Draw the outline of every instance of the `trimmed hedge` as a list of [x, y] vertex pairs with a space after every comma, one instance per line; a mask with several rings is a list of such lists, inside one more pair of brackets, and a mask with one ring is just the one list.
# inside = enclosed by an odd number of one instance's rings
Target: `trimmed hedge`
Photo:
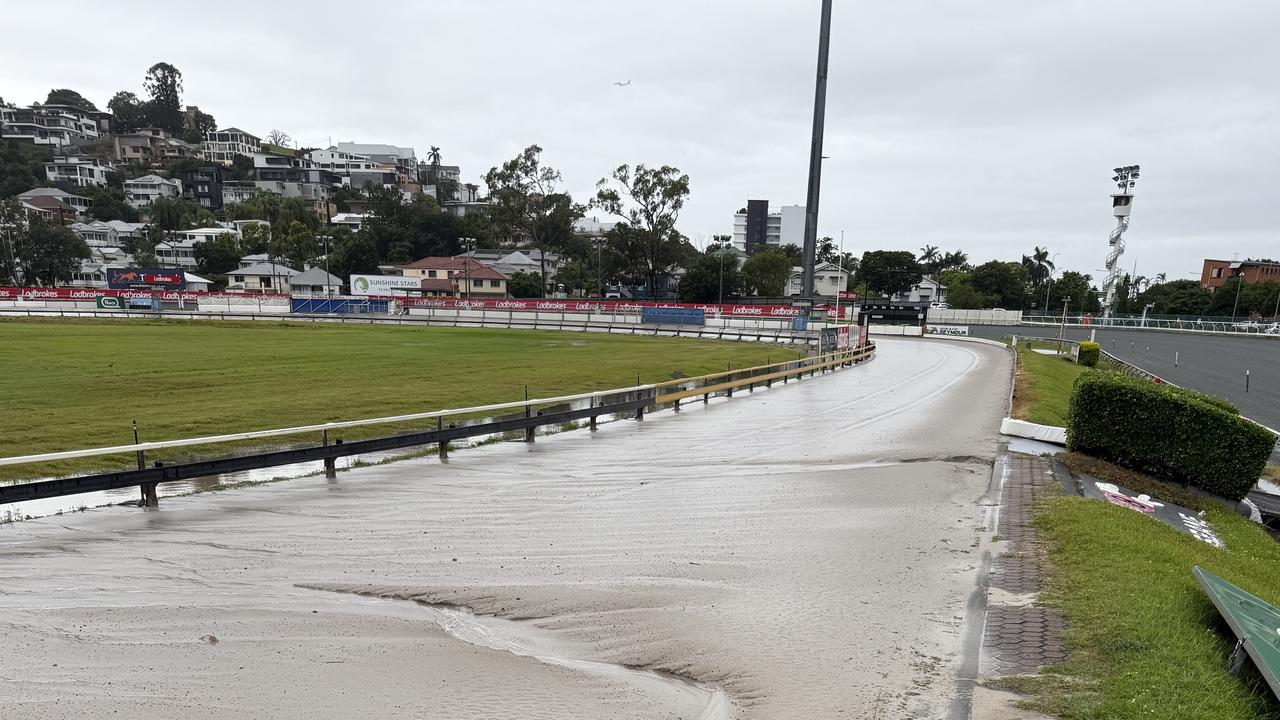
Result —
[[1089, 367], [1096, 367], [1100, 359], [1101, 353], [1101, 348], [1099, 343], [1087, 341], [1078, 343], [1078, 355], [1077, 360], [1079, 364]]
[[1185, 388], [1174, 387], [1165, 385], [1165, 387], [1174, 392], [1209, 404], [1224, 410], [1234, 415], [1239, 415], [1239, 410], [1235, 405], [1224, 399]]
[[1242, 499], [1260, 477], [1275, 444], [1275, 436], [1223, 406], [1196, 393], [1114, 373], [1093, 372], [1080, 375], [1075, 382], [1069, 409], [1067, 435], [1068, 448], [1161, 478], [1191, 485], [1230, 499]]

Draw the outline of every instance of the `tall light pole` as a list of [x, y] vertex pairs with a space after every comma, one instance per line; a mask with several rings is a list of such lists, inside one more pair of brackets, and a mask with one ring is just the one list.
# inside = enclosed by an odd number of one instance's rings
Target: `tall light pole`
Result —
[[1055, 264], [1056, 257], [1061, 253], [1054, 253], [1049, 262], [1051, 267], [1049, 271], [1049, 275], [1046, 289], [1045, 310], [1047, 313], [1049, 310], [1049, 301], [1050, 291], [1052, 283], [1054, 270], [1056, 269]]
[[821, 177], [822, 151], [824, 130], [826, 87], [827, 82], [832, 0], [822, 0], [813, 121], [803, 252], [802, 284], [801, 297], [811, 301], [814, 296], [814, 276]]
[[1113, 205], [1113, 215], [1118, 223], [1109, 236], [1110, 249], [1106, 259], [1107, 276], [1104, 281], [1105, 298], [1103, 302], [1103, 316], [1109, 318], [1114, 307], [1116, 287], [1120, 278], [1119, 257], [1124, 253], [1125, 245], [1121, 235], [1128, 229], [1132, 198], [1132, 190], [1139, 176], [1140, 165], [1133, 165], [1113, 169], [1115, 174], [1112, 178], [1120, 192], [1112, 195]]

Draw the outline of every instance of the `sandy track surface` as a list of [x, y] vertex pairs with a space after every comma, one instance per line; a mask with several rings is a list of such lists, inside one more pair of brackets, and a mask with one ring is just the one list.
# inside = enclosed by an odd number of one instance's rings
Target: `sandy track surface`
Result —
[[[558, 436], [455, 453], [449, 462], [413, 461], [255, 488], [164, 501], [158, 512], [115, 508], [0, 527], [0, 713], [10, 717], [257, 718], [330, 717], [431, 718], [849, 718], [946, 717], [955, 695], [966, 603], [976, 584], [985, 491], [1008, 390], [1009, 361], [1000, 349], [970, 343], [888, 340], [867, 366], [722, 401]], [[507, 620], [472, 626], [410, 601], [465, 607]], [[685, 678], [630, 672], [618, 666], [656, 670]]]

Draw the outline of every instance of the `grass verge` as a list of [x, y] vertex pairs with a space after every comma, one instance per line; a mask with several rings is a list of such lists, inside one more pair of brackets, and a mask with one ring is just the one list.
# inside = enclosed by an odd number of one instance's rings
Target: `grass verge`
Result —
[[1063, 427], [1067, 425], [1069, 402], [1073, 383], [1080, 374], [1091, 370], [1061, 357], [1037, 353], [1024, 343], [1018, 345], [1018, 369], [1015, 383], [1013, 417], [1035, 423]]
[[[526, 386], [530, 397], [547, 397], [664, 380], [678, 372], [690, 376], [795, 357], [798, 352], [762, 344], [580, 333], [433, 327], [364, 326], [331, 324], [52, 319], [0, 321], [0, 397], [5, 398], [6, 412], [0, 414], [0, 457], [133, 442], [129, 421], [137, 419], [143, 440], [162, 440], [522, 400]], [[0, 481], [129, 466], [128, 456], [0, 468]], [[387, 426], [343, 431], [348, 440], [413, 428]], [[147, 455], [149, 460], [175, 461], [205, 452], [203, 447]], [[283, 442], [313, 441], [319, 438], [284, 438]]]
[[1226, 547], [1220, 550], [1133, 511], [1095, 500], [1056, 496], [1038, 507], [1036, 523], [1047, 546], [1053, 569], [1039, 601], [1060, 610], [1067, 620], [1067, 661], [1034, 678], [1020, 678], [1005, 685], [1030, 694], [1027, 706], [1068, 720], [1134, 720], [1141, 718], [1193, 720], [1280, 720], [1280, 705], [1251, 665], [1239, 679], [1225, 671], [1234, 638], [1190, 572], [1198, 564], [1272, 603], [1280, 604], [1280, 545], [1253, 523], [1211, 503], [1205, 513]]

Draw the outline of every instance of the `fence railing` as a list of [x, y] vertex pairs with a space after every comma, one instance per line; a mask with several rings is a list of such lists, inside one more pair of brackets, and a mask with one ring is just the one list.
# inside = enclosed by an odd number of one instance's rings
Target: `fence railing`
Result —
[[[1086, 315], [1067, 315], [1065, 324], [1072, 327], [1172, 330], [1190, 332], [1204, 332], [1270, 336], [1280, 338], [1280, 322], [1220, 319], [1196, 319], [1174, 318], [1105, 317]], [[1025, 325], [1058, 326], [1063, 324], [1062, 315], [1024, 315], [1021, 323]]]
[[[1149, 380], [1159, 383], [1174, 385], [1163, 378], [1140, 367], [1119, 358], [1104, 349], [1100, 349], [1100, 366], [1130, 376]], [[1049, 337], [1038, 337], [1017, 335], [1017, 341], [1019, 345], [1030, 343], [1049, 346], [1060, 346], [1065, 349], [1072, 349], [1072, 356], [1078, 356], [1079, 341]]]
[[[450, 441], [523, 431], [525, 441], [533, 441], [538, 427], [587, 420], [594, 431], [599, 417], [634, 414], [640, 420], [648, 408], [673, 405], [678, 409], [680, 400], [700, 395], [705, 399], [718, 394], [732, 396], [735, 389], [761, 387], [850, 366], [875, 356], [874, 343], [864, 347], [677, 380], [584, 393], [445, 410], [246, 432], [0, 458], [0, 466], [27, 465], [85, 458], [131, 455], [137, 465], [132, 469], [0, 486], [0, 504], [139, 486], [144, 504], [158, 503], [157, 484], [227, 473], [321, 460], [327, 475], [336, 473], [336, 458], [435, 444], [442, 458], [447, 456]], [[319, 434], [320, 444], [273, 451], [169, 464], [145, 465], [147, 451], [196, 446], [200, 447]], [[434, 420], [435, 428], [348, 442], [331, 436], [345, 429]], [[493, 416], [500, 411], [516, 411], [507, 415]]]

